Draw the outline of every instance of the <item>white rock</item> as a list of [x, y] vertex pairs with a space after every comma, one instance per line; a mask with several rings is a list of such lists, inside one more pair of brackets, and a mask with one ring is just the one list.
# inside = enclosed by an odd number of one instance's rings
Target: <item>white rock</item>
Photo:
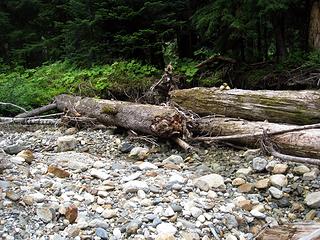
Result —
[[279, 188], [287, 186], [288, 182], [287, 177], [285, 175], [281, 174], [276, 174], [274, 175], [273, 175], [269, 177], [271, 184], [272, 185], [276, 187], [280, 187]]
[[90, 175], [97, 178], [104, 180], [108, 179], [112, 176], [104, 169], [96, 169], [94, 168], [90, 170]]
[[190, 212], [191, 210], [191, 215], [195, 218], [197, 218], [203, 213], [201, 209], [197, 207], [191, 207]]
[[262, 213], [255, 209], [254, 209], [250, 211], [250, 214], [254, 217], [260, 219], [265, 219], [266, 217], [267, 216], [263, 213]]
[[224, 238], [227, 240], [238, 240], [237, 237], [231, 234], [229, 234]]
[[171, 156], [167, 158], [164, 160], [163, 159], [163, 163], [172, 163], [179, 164], [184, 163], [184, 161], [182, 157], [178, 155], [171, 155]]
[[36, 213], [39, 218], [44, 222], [46, 223], [50, 222], [54, 218], [54, 214], [53, 210], [47, 207], [40, 207], [36, 209]]
[[269, 162], [265, 159], [261, 157], [255, 157], [253, 160], [252, 167], [254, 170], [259, 172], [263, 171], [266, 167], [268, 163]]
[[138, 165], [140, 166], [138, 166], [140, 170], [154, 170], [159, 168], [155, 165], [149, 162], [144, 162], [140, 164]]
[[177, 231], [177, 229], [170, 223], [163, 223], [159, 224], [156, 228], [156, 229], [159, 235], [160, 234], [172, 234], [174, 235]]
[[183, 183], [187, 180], [181, 176], [182, 175], [177, 174], [173, 174], [169, 179], [169, 183]]
[[102, 213], [101, 215], [105, 218], [108, 219], [110, 219], [117, 216], [117, 211], [113, 209], [105, 209]]
[[135, 180], [139, 178], [142, 174], [140, 171], [139, 172], [135, 172], [135, 173], [128, 176], [123, 177], [122, 180], [122, 181], [127, 182]]
[[283, 197], [283, 192], [277, 188], [272, 186], [272, 187], [269, 188], [269, 191], [272, 196], [273, 197], [277, 199], [279, 199]]
[[163, 215], [165, 217], [170, 217], [175, 215], [175, 213], [173, 209], [171, 209], [173, 208], [169, 206], [164, 212]]
[[306, 195], [308, 196], [306, 196], [304, 201], [306, 205], [312, 208], [319, 208], [320, 206], [320, 191], [316, 192], [313, 192]]
[[121, 232], [119, 228], [114, 228], [113, 233], [113, 237], [114, 235], [115, 239], [119, 240], [123, 237], [122, 236]]
[[148, 191], [149, 189], [148, 185], [147, 183], [143, 181], [133, 180], [134, 181], [130, 181], [124, 184], [123, 183], [123, 188], [124, 192], [138, 192], [136, 191], [141, 190]]
[[195, 179], [195, 186], [199, 188], [200, 190], [204, 191], [208, 191], [212, 188], [218, 188], [224, 186], [224, 179], [221, 175], [215, 174], [209, 174]]
[[246, 176], [251, 174], [252, 172], [252, 168], [250, 167], [246, 168], [241, 168], [237, 170], [236, 175], [239, 176]]
[[78, 142], [78, 140], [73, 136], [62, 136], [57, 139], [57, 143], [58, 151], [62, 152], [67, 151], [71, 151], [75, 149]]
[[136, 159], [142, 160], [147, 158], [149, 153], [149, 149], [147, 148], [139, 147], [135, 147], [130, 151], [129, 156], [129, 157], [138, 158]]
[[89, 193], [85, 192], [84, 191], [83, 195], [85, 202], [90, 204], [94, 202], [95, 199], [93, 195]]
[[46, 198], [47, 197], [43, 194], [39, 192], [37, 192], [35, 193], [27, 195], [32, 198], [35, 202], [39, 203], [43, 202]]
[[217, 193], [215, 191], [209, 190], [207, 196], [208, 198], [213, 199], [218, 197]]

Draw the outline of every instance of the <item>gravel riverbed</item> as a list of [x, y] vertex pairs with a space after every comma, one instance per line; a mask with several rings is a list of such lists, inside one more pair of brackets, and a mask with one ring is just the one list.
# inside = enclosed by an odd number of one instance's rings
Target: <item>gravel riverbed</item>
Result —
[[122, 134], [116, 134], [114, 129], [84, 130], [43, 127], [12, 127], [0, 129], [0, 239], [48, 239], [52, 240], [75, 239], [153, 239], [164, 240], [179, 239], [194, 240], [219, 239], [236, 240], [255, 239], [255, 235], [264, 227], [271, 227], [292, 222], [311, 221], [319, 221], [320, 193], [319, 169], [313, 166], [282, 162], [276, 159], [260, 155], [257, 150], [239, 151], [209, 147], [200, 147], [196, 153], [188, 154], [167, 142], [150, 143], [132, 139]]

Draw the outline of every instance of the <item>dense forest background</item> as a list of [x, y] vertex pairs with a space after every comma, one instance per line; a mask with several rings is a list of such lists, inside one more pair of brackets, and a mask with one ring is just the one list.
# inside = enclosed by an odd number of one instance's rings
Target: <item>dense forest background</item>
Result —
[[[45, 0], [1, 0], [0, 5], [0, 75], [0, 101], [13, 102], [26, 107], [34, 107], [50, 101], [54, 95], [64, 92], [68, 92], [90, 96], [135, 99], [156, 80], [160, 78], [165, 65], [171, 62], [174, 67], [175, 76], [179, 84], [186, 86], [217, 86], [226, 81], [231, 87], [244, 88], [298, 89], [317, 88], [319, 84], [320, 42], [320, 1], [310, 0], [182, 0], [169, 1], [153, 0]], [[222, 56], [235, 61], [214, 61], [200, 68], [196, 65], [213, 56]]]

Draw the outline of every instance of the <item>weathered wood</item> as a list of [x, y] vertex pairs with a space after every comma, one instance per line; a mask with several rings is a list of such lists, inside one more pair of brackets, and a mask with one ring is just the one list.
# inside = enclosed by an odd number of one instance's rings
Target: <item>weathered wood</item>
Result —
[[169, 107], [157, 106], [145, 104], [140, 104], [121, 101], [104, 100], [91, 98], [84, 98], [67, 95], [60, 95], [56, 97], [56, 102], [58, 110], [64, 111], [75, 116], [84, 116], [96, 118], [100, 122], [106, 125], [111, 125], [120, 127], [143, 133], [166, 138], [181, 136], [183, 133], [185, 122], [184, 118], [174, 109]]
[[14, 117], [19, 118], [23, 118], [36, 116], [48, 111], [56, 109], [56, 105], [57, 104], [54, 103], [34, 109], [30, 111], [19, 114], [16, 116]]
[[258, 237], [257, 236], [257, 240], [313, 240], [320, 239], [319, 231], [320, 227], [320, 224], [314, 223], [296, 223], [294, 224], [289, 224], [271, 228], [267, 229]]
[[320, 122], [320, 91], [277, 91], [261, 90], [257, 91], [234, 89], [222, 91], [216, 88], [193, 88], [191, 89], [177, 90], [170, 92], [171, 100], [185, 109], [190, 110], [202, 116], [219, 114], [227, 117], [231, 117], [261, 121], [267, 120], [271, 122], [275, 122], [295, 124], [310, 124]]
[[[221, 136], [239, 135], [240, 137], [237, 138], [221, 139], [219, 140], [229, 141], [238, 145], [243, 145], [251, 147], [260, 147], [259, 142], [260, 137], [263, 133], [263, 130], [267, 130], [272, 133], [275, 132], [293, 129], [297, 128], [297, 125], [290, 125], [273, 123], [263, 122], [255, 122], [231, 118], [213, 117], [204, 118], [196, 119], [190, 123], [193, 128], [188, 130], [201, 135], [212, 136], [212, 137]], [[284, 133], [279, 135], [270, 136], [270, 139], [275, 142], [280, 151], [287, 154], [304, 157], [320, 158], [320, 129], [308, 129], [304, 130]], [[197, 140], [205, 141], [206, 137], [198, 137]], [[244, 133], [247, 137], [241, 137]], [[209, 141], [210, 137], [206, 139]]]

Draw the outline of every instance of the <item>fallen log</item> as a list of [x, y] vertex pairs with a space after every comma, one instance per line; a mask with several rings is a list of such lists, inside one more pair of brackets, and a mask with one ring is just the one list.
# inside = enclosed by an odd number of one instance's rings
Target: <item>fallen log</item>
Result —
[[19, 114], [14, 117], [18, 118], [23, 118], [36, 116], [48, 111], [56, 109], [56, 105], [57, 104], [54, 103], [34, 109], [30, 111]]
[[191, 88], [193, 89], [175, 90], [170, 93], [172, 102], [188, 110], [190, 110], [202, 116], [219, 114], [229, 117], [260, 121], [267, 120], [271, 122], [276, 122], [303, 125], [316, 123], [320, 122], [320, 91], [277, 91], [261, 90], [257, 91], [234, 89], [222, 91], [216, 88]]
[[183, 135], [185, 124], [185, 118], [174, 109], [169, 107], [149, 105], [147, 104], [142, 104], [120, 101], [105, 100], [90, 98], [84, 98], [67, 95], [58, 95], [55, 99], [58, 110], [67, 112], [68, 115], [75, 116], [84, 116], [94, 118], [103, 124], [108, 126], [109, 125], [116, 126], [147, 134], [165, 138], [178, 137]]
[[[260, 143], [259, 140], [266, 129], [270, 134], [271, 141], [275, 143], [280, 152], [292, 155], [304, 157], [320, 158], [320, 129], [305, 129], [296, 125], [279, 124], [275, 123], [261, 122], [255, 122], [232, 118], [212, 117], [208, 117], [204, 118], [195, 119], [190, 123], [191, 127], [189, 130], [198, 135], [207, 135], [205, 136], [195, 137], [194, 140], [201, 141], [225, 141], [237, 144], [238, 145], [252, 147], [260, 147]], [[272, 133], [280, 131], [284, 133], [272, 135]], [[320, 126], [314, 125], [315, 128]]]
[[297, 223], [293, 224], [289, 224], [281, 226], [266, 229], [265, 231], [260, 234], [261, 235], [256, 238], [258, 240], [315, 240], [320, 238], [320, 224], [314, 223]]

